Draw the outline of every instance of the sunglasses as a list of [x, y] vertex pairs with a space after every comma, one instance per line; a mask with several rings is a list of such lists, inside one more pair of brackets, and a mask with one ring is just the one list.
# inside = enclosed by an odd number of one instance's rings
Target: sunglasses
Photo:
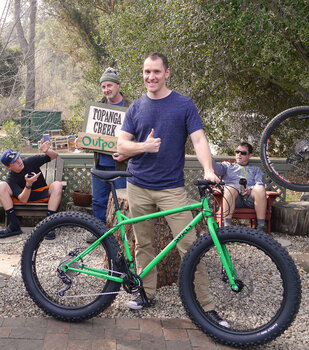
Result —
[[236, 150], [235, 153], [237, 154], [241, 153], [240, 154], [245, 156], [249, 154], [245, 151]]
[[7, 157], [10, 161], [10, 162], [14, 159], [17, 154], [17, 152], [11, 152], [11, 154]]

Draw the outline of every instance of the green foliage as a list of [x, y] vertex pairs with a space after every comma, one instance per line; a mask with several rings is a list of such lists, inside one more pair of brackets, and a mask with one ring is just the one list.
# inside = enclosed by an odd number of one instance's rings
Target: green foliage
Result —
[[307, 19], [308, 4], [306, 0], [287, 1], [259, 0], [261, 1], [225, 0], [177, 0], [173, 1], [155, 0], [122, 1], [111, 16], [101, 16], [101, 36], [106, 43], [110, 61], [114, 62], [120, 73], [126, 91], [132, 99], [138, 97], [144, 90], [141, 74], [141, 69], [144, 56], [151, 51], [160, 51], [168, 56], [172, 72], [168, 86], [192, 97], [203, 118], [207, 135], [212, 142], [220, 147], [221, 151], [227, 152], [232, 151], [239, 140], [249, 139], [257, 149], [260, 134], [266, 123], [280, 111], [297, 104], [308, 104], [309, 96], [308, 83], [309, 52], [308, 41], [309, 23]]
[[70, 118], [64, 121], [64, 126], [63, 128], [64, 134], [69, 135], [75, 135], [75, 136], [82, 130], [82, 126], [84, 118], [79, 114], [74, 114], [70, 116]]
[[2, 43], [0, 40], [0, 97], [9, 97], [13, 92], [13, 95], [17, 95], [20, 93], [22, 85], [18, 78], [18, 74], [20, 66], [22, 62], [22, 53], [19, 49], [11, 48], [4, 48]]
[[73, 105], [75, 115], [83, 116], [86, 99], [94, 99], [98, 86], [99, 77], [106, 66], [116, 67], [122, 82], [121, 90], [131, 99], [139, 97], [145, 90], [142, 78], [142, 65], [144, 57], [151, 51], [160, 51], [169, 58], [171, 72], [169, 87], [192, 97], [203, 119], [206, 133], [210, 141], [226, 153], [231, 152], [240, 140], [249, 140], [257, 150], [260, 134], [268, 121], [281, 111], [292, 106], [309, 103], [309, 44], [308, 0], [261, 0], [257, 1], [241, 0], [149, 0], [137, 1], [125, 0], [121, 1], [59, 0], [45, 0], [66, 30], [62, 37], [64, 50], [83, 67], [83, 79], [78, 88], [79, 97]]
[[58, 18], [66, 29], [66, 31], [62, 34], [67, 38], [72, 41], [68, 48], [69, 50], [73, 50], [73, 45], [77, 45], [79, 49], [83, 48], [84, 53], [91, 62], [101, 64], [107, 55], [104, 42], [100, 36], [99, 32], [97, 30], [97, 22], [102, 10], [99, 5], [103, 5], [101, 1], [86, 1], [82, 0], [78, 1], [66, 0], [45, 0], [54, 16]]
[[1, 138], [0, 144], [1, 148], [1, 151], [11, 148], [17, 151], [21, 151], [22, 147], [23, 139], [23, 137], [21, 133], [21, 128], [20, 124], [17, 124], [13, 121], [7, 121], [2, 125], [2, 129], [6, 134], [6, 136], [2, 137]]

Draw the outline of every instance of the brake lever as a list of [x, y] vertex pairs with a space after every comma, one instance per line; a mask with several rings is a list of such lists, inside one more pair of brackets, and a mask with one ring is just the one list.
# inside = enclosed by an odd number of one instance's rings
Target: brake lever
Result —
[[222, 181], [219, 183], [218, 183], [216, 187], [221, 191], [222, 194], [224, 190], [224, 186], [226, 184]]

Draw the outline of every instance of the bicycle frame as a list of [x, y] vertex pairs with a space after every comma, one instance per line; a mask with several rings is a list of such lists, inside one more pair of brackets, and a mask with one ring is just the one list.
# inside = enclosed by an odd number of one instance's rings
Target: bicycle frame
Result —
[[184, 229], [145, 267], [139, 276], [142, 280], [178, 243], [178, 242], [184, 238], [192, 229], [199, 222], [205, 217], [207, 218], [207, 225], [213, 241], [221, 260], [226, 273], [231, 284], [231, 288], [237, 292], [239, 288], [235, 282], [236, 277], [234, 268], [225, 245], [221, 245], [215, 231], [218, 227], [218, 226], [209, 207], [207, 198], [203, 198], [200, 202], [179, 207], [172, 209], [157, 212], [134, 218], [129, 218], [122, 213], [119, 208], [116, 192], [112, 185], [112, 192], [116, 208], [116, 215], [118, 224], [113, 227], [105, 233], [86, 249], [68, 263], [62, 265], [63, 271], [73, 271], [86, 274], [120, 283], [123, 283], [123, 278], [111, 275], [109, 270], [101, 270], [82, 265], [81, 268], [71, 267], [71, 265], [86, 256], [100, 244], [102, 240], [119, 229], [121, 233], [126, 258], [130, 264], [129, 269], [134, 273], [135, 273], [133, 261], [125, 231], [124, 225], [132, 224], [169, 215], [201, 208], [203, 208]]

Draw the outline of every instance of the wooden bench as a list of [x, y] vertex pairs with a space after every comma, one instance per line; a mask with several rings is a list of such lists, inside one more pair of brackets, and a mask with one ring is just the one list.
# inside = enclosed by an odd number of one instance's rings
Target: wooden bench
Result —
[[[43, 175], [45, 179], [47, 184], [50, 184], [55, 181], [60, 181], [65, 189], [66, 185], [66, 182], [62, 181], [63, 169], [64, 161], [58, 156], [57, 158], [45, 164], [40, 168]], [[37, 217], [41, 217], [46, 216], [47, 211], [48, 207], [48, 203], [14, 203], [14, 209], [16, 216]], [[5, 226], [7, 226], [8, 222], [7, 216], [5, 213]]]

